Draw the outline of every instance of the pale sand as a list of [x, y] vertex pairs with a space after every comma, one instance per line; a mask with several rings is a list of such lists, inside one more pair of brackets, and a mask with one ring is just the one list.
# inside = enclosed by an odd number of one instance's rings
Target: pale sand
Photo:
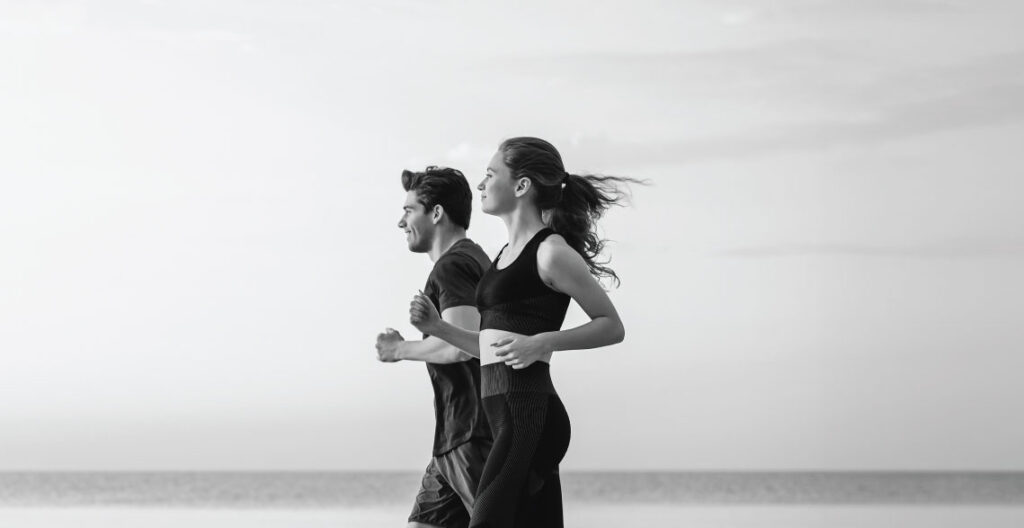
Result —
[[[566, 526], [592, 528], [651, 527], [722, 528], [962, 528], [1018, 528], [1024, 525], [1024, 507], [980, 506], [749, 506], [689, 506], [641, 505], [577, 506], [566, 509]], [[100, 507], [96, 508], [0, 508], [0, 526], [18, 528], [325, 528], [351, 527], [355, 528], [404, 527], [406, 508], [296, 510], [141, 509]]]

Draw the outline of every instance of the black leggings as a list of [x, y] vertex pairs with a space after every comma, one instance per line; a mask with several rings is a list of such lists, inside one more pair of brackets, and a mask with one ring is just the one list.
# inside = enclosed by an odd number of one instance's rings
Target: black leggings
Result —
[[471, 528], [521, 527], [544, 528], [561, 528], [563, 524], [561, 493], [558, 466], [567, 451], [570, 435], [570, 428], [568, 416], [551, 383], [548, 363], [537, 362], [525, 369], [514, 370], [500, 362], [482, 366], [482, 403], [490, 424], [494, 441], [482, 473], [470, 524]]

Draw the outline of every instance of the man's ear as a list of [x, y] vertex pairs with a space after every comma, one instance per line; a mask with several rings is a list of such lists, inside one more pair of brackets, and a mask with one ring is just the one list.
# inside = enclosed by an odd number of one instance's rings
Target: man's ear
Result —
[[438, 224], [444, 215], [444, 210], [442, 205], [438, 204], [433, 207], [431, 214], [431, 219], [434, 224]]

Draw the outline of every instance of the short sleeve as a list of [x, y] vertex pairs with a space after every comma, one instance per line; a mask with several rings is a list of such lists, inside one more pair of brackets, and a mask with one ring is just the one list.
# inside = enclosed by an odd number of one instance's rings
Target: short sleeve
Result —
[[475, 296], [477, 285], [482, 275], [482, 271], [474, 260], [460, 256], [443, 259], [439, 264], [436, 275], [437, 298], [439, 302], [439, 311], [443, 313], [445, 309], [456, 306], [476, 306]]

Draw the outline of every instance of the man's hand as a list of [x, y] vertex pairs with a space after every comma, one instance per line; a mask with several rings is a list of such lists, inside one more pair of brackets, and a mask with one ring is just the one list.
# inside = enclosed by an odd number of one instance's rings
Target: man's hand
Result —
[[397, 362], [401, 359], [398, 355], [398, 344], [404, 340], [400, 333], [391, 328], [387, 328], [384, 333], [378, 334], [376, 344], [378, 359], [383, 362]]
[[430, 300], [421, 290], [414, 297], [410, 305], [410, 321], [412, 325], [425, 334], [432, 335], [435, 333], [437, 327], [441, 325], [442, 319], [433, 303]]

